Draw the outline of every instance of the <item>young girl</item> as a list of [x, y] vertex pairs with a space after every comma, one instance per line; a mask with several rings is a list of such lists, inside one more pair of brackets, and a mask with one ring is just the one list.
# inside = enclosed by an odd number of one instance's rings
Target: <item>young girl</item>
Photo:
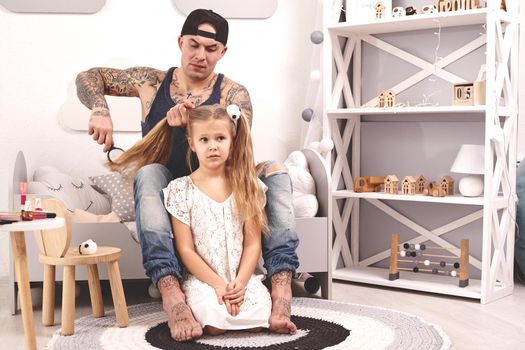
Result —
[[247, 329], [257, 331], [268, 325], [271, 309], [271, 300], [268, 290], [254, 273], [261, 251], [261, 231], [266, 229], [263, 185], [258, 178], [255, 170], [252, 146], [247, 120], [241, 115], [230, 117], [225, 108], [218, 105], [200, 107], [190, 110], [187, 127], [188, 141], [191, 151], [195, 152], [199, 162], [198, 168], [188, 176], [175, 179], [164, 190], [165, 207], [171, 215], [176, 248], [188, 272], [182, 283], [187, 302], [197, 320], [208, 334], [217, 335], [229, 330]]

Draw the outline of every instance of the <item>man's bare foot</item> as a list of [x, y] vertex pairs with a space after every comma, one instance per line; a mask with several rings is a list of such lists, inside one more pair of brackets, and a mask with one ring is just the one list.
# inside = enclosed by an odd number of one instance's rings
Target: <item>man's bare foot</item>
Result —
[[285, 334], [295, 334], [297, 330], [296, 325], [290, 320], [291, 314], [291, 301], [292, 297], [291, 286], [291, 271], [283, 270], [273, 275], [271, 279], [272, 290], [271, 294], [272, 300], [272, 309], [269, 321], [269, 329], [274, 332]]
[[180, 287], [178, 280], [173, 276], [169, 275], [161, 278], [158, 283], [158, 288], [162, 297], [164, 311], [168, 314], [168, 324], [172, 338], [177, 341], [188, 341], [199, 337], [204, 333], [200, 325], [195, 319], [188, 305], [186, 304], [185, 297]]

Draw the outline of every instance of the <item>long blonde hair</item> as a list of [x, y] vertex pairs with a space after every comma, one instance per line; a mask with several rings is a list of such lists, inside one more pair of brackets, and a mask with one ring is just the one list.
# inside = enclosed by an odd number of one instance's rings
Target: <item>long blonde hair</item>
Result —
[[[259, 184], [254, 162], [253, 147], [248, 121], [242, 114], [236, 125], [229, 116], [225, 108], [220, 105], [202, 105], [194, 109], [189, 110], [188, 122], [186, 131], [187, 135], [191, 135], [192, 125], [196, 122], [214, 119], [231, 121], [231, 133], [233, 137], [233, 142], [226, 168], [227, 176], [232, 187], [236, 213], [244, 223], [247, 219], [252, 219], [257, 228], [261, 229], [264, 234], [268, 232], [266, 216], [264, 210], [264, 194]], [[154, 163], [166, 164], [172, 151], [171, 138], [172, 128], [164, 118], [141, 140], [112, 162], [107, 164], [111, 170], [133, 175], [143, 166]], [[191, 151], [188, 147], [187, 159], [189, 168], [191, 169], [190, 155]]]

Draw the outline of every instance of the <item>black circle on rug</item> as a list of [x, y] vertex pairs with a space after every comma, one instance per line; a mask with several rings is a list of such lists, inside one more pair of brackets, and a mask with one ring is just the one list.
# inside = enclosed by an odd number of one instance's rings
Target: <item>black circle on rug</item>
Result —
[[[317, 350], [336, 345], [344, 341], [350, 334], [349, 330], [337, 324], [323, 320], [306, 317], [292, 315], [291, 319], [296, 325], [298, 329], [306, 330], [308, 332], [302, 337], [286, 342], [264, 346], [256, 347], [228, 347], [228, 349], [245, 350], [261, 349], [262, 350], [287, 350], [291, 349], [298, 350]], [[177, 342], [172, 339], [166, 322], [163, 322], [148, 330], [145, 335], [145, 339], [153, 346], [165, 350], [199, 350], [224, 349], [222, 347], [194, 342]]]

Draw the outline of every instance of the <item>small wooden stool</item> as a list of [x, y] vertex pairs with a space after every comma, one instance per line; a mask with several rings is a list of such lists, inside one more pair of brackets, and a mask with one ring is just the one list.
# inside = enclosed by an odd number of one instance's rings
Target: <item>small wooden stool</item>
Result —
[[61, 331], [62, 335], [74, 335], [75, 305], [75, 266], [80, 265], [86, 265], [88, 273], [88, 281], [91, 303], [94, 317], [104, 317], [104, 309], [97, 264], [102, 263], [107, 263], [108, 273], [117, 323], [118, 327], [126, 327], [129, 322], [127, 308], [118, 262], [121, 252], [119, 248], [99, 246], [96, 253], [91, 255], [80, 255], [78, 248], [69, 248], [71, 237], [71, 224], [69, 216], [63, 203], [56, 199], [49, 199], [44, 201], [43, 206], [44, 210], [57, 213], [57, 217], [65, 217], [66, 225], [62, 228], [38, 231], [34, 232], [40, 251], [39, 260], [44, 266], [42, 314], [42, 322], [44, 326], [54, 326], [55, 286], [55, 274], [56, 266], [64, 266], [63, 283]]

